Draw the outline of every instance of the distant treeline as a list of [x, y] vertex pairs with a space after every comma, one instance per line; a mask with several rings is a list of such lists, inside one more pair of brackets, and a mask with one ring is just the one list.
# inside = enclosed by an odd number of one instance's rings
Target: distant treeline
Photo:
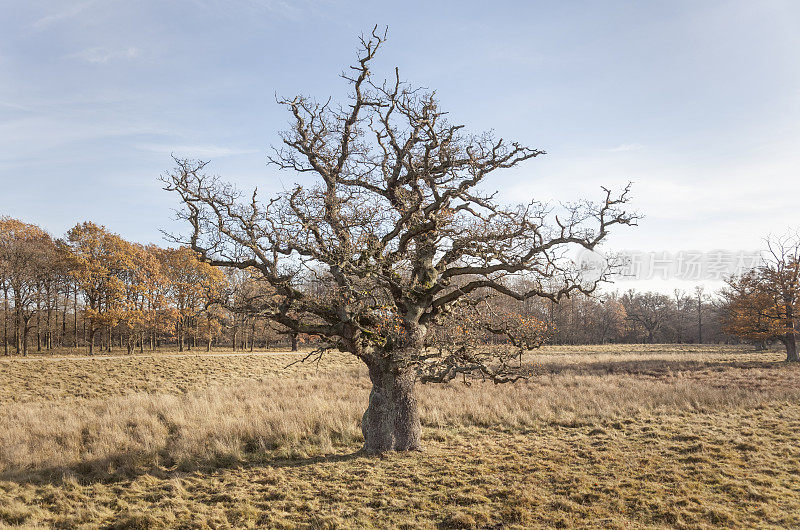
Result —
[[[280, 346], [296, 348], [299, 340], [313, 342], [315, 337], [299, 336], [259, 316], [248, 303], [259, 296], [269, 296], [248, 272], [216, 268], [202, 262], [189, 247], [167, 248], [130, 242], [91, 221], [79, 224], [57, 239], [36, 225], [5, 217], [0, 219], [0, 288], [3, 294], [2, 319], [2, 338], [4, 354], [51, 350], [63, 347], [84, 347], [89, 351], [152, 351], [162, 347], [184, 349], [221, 347], [244, 350]], [[592, 296], [577, 294], [556, 304], [546, 300], [530, 300], [513, 310], [546, 323], [550, 342], [561, 344], [668, 342], [728, 342], [737, 340], [724, 332], [725, 309], [700, 291], [690, 294], [676, 290], [673, 296], [632, 290], [624, 293], [609, 293]]]
[[101, 226], [88, 222], [76, 225], [62, 238], [56, 239], [38, 226], [9, 218], [0, 218], [0, 289], [2, 293], [2, 341], [4, 354], [51, 350], [62, 347], [86, 347], [89, 352], [124, 349], [129, 352], [151, 350], [166, 346], [176, 347], [180, 350], [196, 348], [210, 349], [215, 345], [236, 349], [250, 349], [284, 344], [296, 347], [298, 336], [291, 335], [248, 313], [237, 309], [253, 286], [246, 274], [239, 271], [218, 269], [198, 260], [196, 254], [188, 248], [166, 248], [129, 242]]
[[558, 304], [549, 303], [543, 318], [552, 324], [552, 342], [560, 344], [635, 343], [713, 343], [737, 341], [723, 331], [723, 312], [718, 303], [706, 296], [699, 289], [691, 295], [677, 289], [672, 296], [654, 292], [639, 292], [630, 290], [621, 294], [617, 292], [592, 296], [580, 295], [561, 300]]

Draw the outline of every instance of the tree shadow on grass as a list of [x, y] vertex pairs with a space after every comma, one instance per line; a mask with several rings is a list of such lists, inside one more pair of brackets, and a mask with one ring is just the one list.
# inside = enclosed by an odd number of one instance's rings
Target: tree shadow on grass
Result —
[[652, 376], [656, 377], [670, 375], [680, 372], [724, 371], [733, 369], [744, 370], [757, 370], [786, 371], [793, 368], [800, 369], [800, 364], [795, 364], [778, 361], [706, 361], [698, 360], [638, 359], [636, 360], [604, 361], [572, 363], [546, 362], [529, 365], [536, 375], [553, 375], [564, 374], [587, 375], [605, 375], [612, 374]]
[[[359, 458], [381, 458], [360, 450], [347, 452], [301, 457], [290, 457], [265, 453], [248, 455], [244, 458], [221, 456], [210, 459], [200, 457], [171, 464], [166, 458], [128, 452], [122, 452], [102, 458], [89, 459], [74, 465], [34, 467], [0, 473], [0, 482], [6, 481], [21, 484], [43, 485], [47, 484], [56, 486], [76, 482], [82, 485], [87, 485], [96, 483], [107, 484], [132, 481], [139, 477], [148, 475], [161, 479], [179, 478], [196, 473], [213, 474], [222, 471], [239, 469], [298, 468], [315, 465], [346, 462]], [[166, 464], [159, 464], [157, 460], [166, 460]]]

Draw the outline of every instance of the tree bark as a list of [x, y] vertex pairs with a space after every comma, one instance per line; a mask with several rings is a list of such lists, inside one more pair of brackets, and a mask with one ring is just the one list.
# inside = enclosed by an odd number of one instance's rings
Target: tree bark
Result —
[[[46, 319], [45, 342], [45, 349], [49, 351], [53, 348], [52, 332], [53, 328], [52, 324], [53, 306], [54, 304], [50, 284], [47, 285], [46, 292]], [[57, 326], [57, 313], [56, 315], [56, 328]]]
[[404, 451], [421, 450], [421, 428], [415, 391], [415, 376], [412, 370], [399, 371], [387, 363], [375, 362], [368, 367], [372, 384], [368, 407], [362, 419], [362, 431], [365, 441], [364, 450], [368, 453], [379, 453], [389, 451]]
[[800, 362], [800, 357], [798, 353], [796, 338], [796, 334], [792, 330], [792, 332], [786, 334], [784, 342], [786, 348], [787, 354], [787, 362]]
[[8, 295], [8, 290], [4, 288], [4, 355], [9, 356], [8, 339], [8, 314], [9, 310]]
[[15, 295], [15, 315], [16, 319], [15, 326], [16, 324], [15, 331], [16, 353], [19, 354], [27, 355], [27, 322], [25, 321], [20, 297]]
[[698, 296], [698, 305], [697, 309], [698, 313], [698, 343], [701, 344], [703, 343], [702, 322], [702, 300], [700, 296]]
[[59, 337], [59, 341], [58, 346], [63, 348], [66, 344], [67, 328], [67, 322], [69, 299], [69, 289], [70, 288], [66, 287], [64, 293], [64, 301], [62, 319], [62, 324]]
[[36, 313], [37, 319], [36, 328], [37, 348], [37, 352], [41, 352], [42, 348], [41, 312], [41, 295], [40, 293], [41, 289], [37, 287], [36, 302]]
[[183, 352], [184, 350], [183, 334], [182, 323], [182, 315], [179, 315], [176, 321], [176, 331], [178, 342], [178, 346], [179, 352]]
[[30, 326], [29, 323], [29, 319], [22, 315], [21, 334], [20, 332], [22, 343], [22, 352], [23, 356], [28, 356], [28, 343]]
[[250, 337], [250, 345], [249, 349], [251, 353], [254, 351], [255, 333], [255, 318], [253, 318], [252, 320], [251, 318]]
[[78, 335], [79, 331], [78, 326], [78, 304], [77, 300], [78, 296], [78, 288], [76, 284], [74, 291], [73, 303], [73, 307], [74, 315], [73, 313], [74, 335], [74, 341], [73, 345], [76, 349], [79, 344], [79, 339]]
[[18, 316], [16, 310], [15, 313], [14, 332], [14, 336], [15, 350], [16, 354], [19, 354], [21, 350], [20, 333], [20, 329]]
[[209, 314], [208, 312], [207, 317], [208, 335], [207, 340], [206, 351], [209, 352], [211, 351], [213, 337], [212, 333], [211, 320], [210, 312]]

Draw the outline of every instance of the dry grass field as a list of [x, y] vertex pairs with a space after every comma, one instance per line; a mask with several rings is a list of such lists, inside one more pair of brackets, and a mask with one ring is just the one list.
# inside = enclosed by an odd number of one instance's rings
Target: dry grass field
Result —
[[297, 357], [286, 354], [220, 356], [192, 355], [138, 355], [91, 359], [73, 357], [0, 360], [0, 526], [115, 528], [348, 528], [352, 527], [453, 528], [609, 527], [613, 528], [800, 527], [800, 367], [783, 364], [781, 352], [758, 352], [738, 347], [654, 345], [648, 346], [549, 347], [525, 358], [538, 374], [528, 381], [498, 386], [479, 382], [419, 388], [426, 452], [372, 457], [357, 454], [361, 441], [359, 422], [370, 389], [364, 368], [346, 355], [330, 354], [319, 363], [283, 367]]

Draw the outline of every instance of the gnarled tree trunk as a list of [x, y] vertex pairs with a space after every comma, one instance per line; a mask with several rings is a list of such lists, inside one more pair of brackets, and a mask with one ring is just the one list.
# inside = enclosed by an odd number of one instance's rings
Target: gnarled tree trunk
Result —
[[389, 363], [375, 362], [369, 365], [369, 372], [372, 384], [368, 407], [362, 419], [362, 431], [365, 441], [364, 450], [369, 453], [377, 453], [389, 451], [408, 451], [421, 449], [421, 428], [415, 390], [415, 376], [412, 369], [400, 370]]

